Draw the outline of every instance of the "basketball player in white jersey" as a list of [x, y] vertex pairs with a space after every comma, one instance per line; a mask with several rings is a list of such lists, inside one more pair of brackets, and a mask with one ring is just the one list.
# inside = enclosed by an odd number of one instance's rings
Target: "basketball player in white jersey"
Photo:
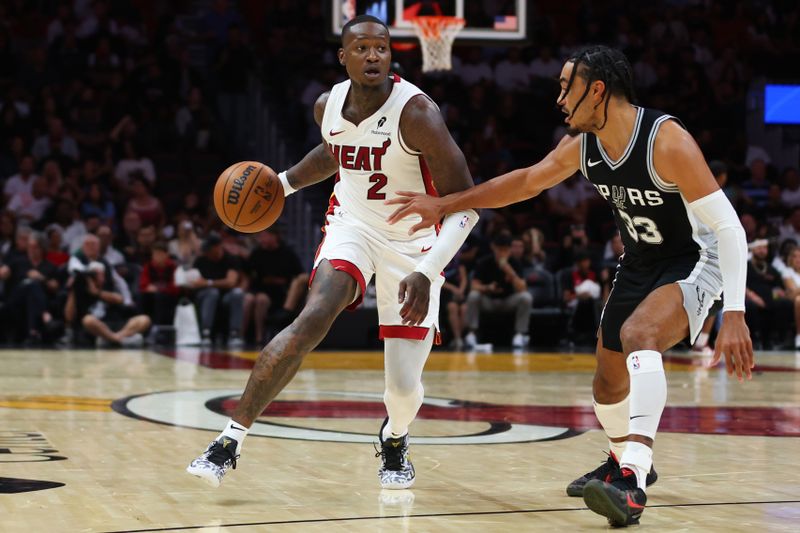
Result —
[[422, 370], [438, 332], [439, 294], [444, 280], [441, 273], [476, 223], [479, 215], [470, 208], [445, 217], [438, 232], [433, 227], [409, 237], [409, 229], [421, 219], [414, 215], [391, 226], [385, 221], [393, 209], [383, 202], [402, 190], [446, 194], [465, 190], [473, 185], [464, 156], [451, 137], [436, 105], [415, 86], [388, 71], [391, 59], [389, 31], [383, 22], [371, 16], [358, 16], [344, 26], [338, 57], [350, 78], [319, 97], [313, 112], [324, 141], [294, 166], [279, 174], [286, 196], [298, 189], [322, 181], [338, 171], [322, 240], [315, 259], [307, 303], [296, 320], [270, 341], [260, 354], [236, 410], [225, 429], [186, 470], [216, 487], [230, 468], [235, 468], [247, 430], [295, 375], [305, 355], [319, 344], [340, 312], [358, 305], [373, 274], [376, 278], [380, 335], [385, 344], [385, 403], [388, 415], [379, 432], [382, 462], [378, 473], [383, 489], [410, 488], [416, 476], [408, 455], [408, 429], [423, 401]]

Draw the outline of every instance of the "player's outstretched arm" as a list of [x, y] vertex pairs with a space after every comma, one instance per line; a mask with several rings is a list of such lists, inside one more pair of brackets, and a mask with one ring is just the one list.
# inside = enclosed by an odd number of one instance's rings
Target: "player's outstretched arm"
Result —
[[657, 175], [667, 182], [676, 184], [693, 214], [715, 231], [718, 239], [720, 268], [723, 280], [723, 293], [724, 297], [723, 320], [715, 345], [714, 365], [724, 354], [727, 371], [731, 375], [735, 372], [739, 381], [751, 378], [751, 370], [754, 366], [752, 343], [744, 317], [744, 304], [747, 266], [747, 251], [745, 234], [735, 210], [719, 187], [706, 163], [701, 151], [690, 134], [673, 121], [668, 121], [661, 128], [656, 138], [654, 149], [654, 165]]
[[571, 176], [580, 168], [580, 138], [565, 136], [554, 150], [538, 163], [528, 168], [518, 169], [497, 177], [464, 191], [437, 198], [406, 191], [398, 191], [398, 197], [387, 200], [387, 204], [400, 206], [387, 219], [390, 224], [416, 213], [424, 219], [412, 228], [413, 232], [437, 223], [445, 214], [472, 208], [495, 208], [502, 207], [531, 198], [550, 188]]
[[[418, 95], [409, 100], [403, 110], [400, 120], [400, 132], [403, 142], [412, 150], [419, 151], [431, 174], [437, 193], [446, 194], [466, 190], [474, 185], [463, 154], [453, 140], [436, 105], [424, 95]], [[437, 239], [413, 271], [401, 281], [398, 288], [398, 300], [403, 304], [400, 314], [404, 324], [414, 326], [422, 322], [428, 314], [431, 283], [436, 279], [458, 250], [478, 220], [478, 213], [471, 208], [445, 217]]]
[[[333, 175], [338, 170], [338, 163], [326, 145], [324, 141], [305, 155], [301, 161], [289, 168], [280, 179], [288, 181], [284, 185], [284, 191], [286, 195], [304, 187], [323, 181]], [[329, 93], [325, 92], [318, 98], [314, 106], [314, 116], [317, 124], [321, 125], [327, 100]]]

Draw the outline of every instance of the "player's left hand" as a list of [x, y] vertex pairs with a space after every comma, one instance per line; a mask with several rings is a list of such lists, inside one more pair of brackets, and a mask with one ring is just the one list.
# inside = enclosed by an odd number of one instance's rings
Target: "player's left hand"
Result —
[[412, 272], [401, 281], [399, 285], [398, 302], [403, 304], [400, 313], [403, 325], [410, 326], [417, 326], [424, 320], [428, 313], [431, 282], [426, 276], [418, 272]]
[[731, 376], [735, 371], [738, 381], [742, 382], [744, 378], [752, 379], [751, 370], [754, 366], [753, 348], [749, 331], [744, 318], [744, 312], [738, 311], [728, 311], [723, 314], [722, 325], [716, 340], [714, 355], [711, 362], [712, 366], [717, 364], [724, 353], [727, 372]]
[[436, 197], [421, 193], [406, 191], [396, 191], [398, 196], [384, 201], [386, 205], [400, 205], [386, 220], [390, 224], [394, 224], [402, 219], [417, 213], [422, 217], [422, 221], [414, 225], [409, 231], [409, 236], [415, 232], [435, 225], [439, 223], [444, 215], [441, 208], [441, 200]]

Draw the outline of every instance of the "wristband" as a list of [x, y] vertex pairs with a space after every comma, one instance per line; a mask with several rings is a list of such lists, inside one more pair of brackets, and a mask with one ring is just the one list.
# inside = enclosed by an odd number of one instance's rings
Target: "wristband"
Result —
[[297, 189], [293, 188], [289, 182], [288, 179], [287, 171], [284, 171], [280, 173], [279, 172], [278, 177], [283, 187], [284, 197], [287, 197], [297, 191]]

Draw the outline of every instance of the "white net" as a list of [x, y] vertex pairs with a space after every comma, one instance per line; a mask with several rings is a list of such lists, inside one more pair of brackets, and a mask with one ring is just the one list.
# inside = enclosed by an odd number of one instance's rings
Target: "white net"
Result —
[[421, 43], [423, 58], [422, 72], [427, 72], [452, 69], [451, 56], [452, 45], [457, 34], [465, 26], [465, 20], [457, 17], [428, 16], [426, 17], [417, 17], [411, 20], [417, 35]]

